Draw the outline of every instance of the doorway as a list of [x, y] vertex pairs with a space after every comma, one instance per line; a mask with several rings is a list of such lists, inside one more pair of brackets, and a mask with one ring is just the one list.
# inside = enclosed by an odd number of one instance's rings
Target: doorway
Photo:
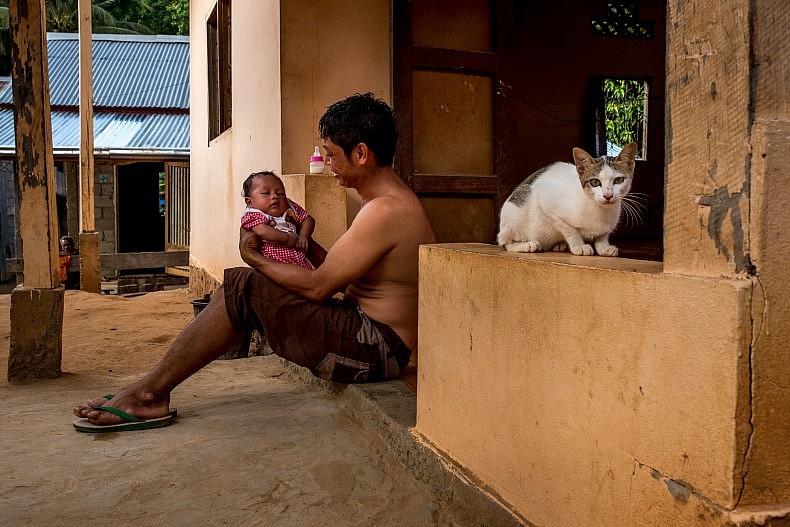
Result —
[[117, 245], [119, 253], [145, 252], [165, 251], [165, 211], [160, 202], [160, 183], [164, 186], [164, 162], [139, 162], [117, 166], [117, 173]]
[[572, 148], [581, 147], [594, 155], [600, 155], [600, 100], [602, 79], [626, 79], [646, 86], [643, 154], [637, 164], [632, 192], [642, 204], [638, 220], [622, 221], [613, 236], [622, 257], [661, 260], [663, 239], [664, 167], [665, 0], [617, 0], [530, 2], [515, 0], [424, 0], [393, 3], [393, 101], [400, 135], [396, 169], [418, 195], [426, 209], [440, 242], [495, 242], [500, 208], [513, 189], [533, 172], [555, 161], [572, 162]]

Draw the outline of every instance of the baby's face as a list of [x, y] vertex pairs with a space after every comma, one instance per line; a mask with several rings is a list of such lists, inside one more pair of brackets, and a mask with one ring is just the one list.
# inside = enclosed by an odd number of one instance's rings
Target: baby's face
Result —
[[249, 196], [245, 197], [245, 201], [247, 206], [255, 208], [267, 214], [274, 216], [280, 216], [285, 213], [288, 208], [285, 189], [281, 181], [275, 177], [267, 175], [255, 177], [250, 187]]

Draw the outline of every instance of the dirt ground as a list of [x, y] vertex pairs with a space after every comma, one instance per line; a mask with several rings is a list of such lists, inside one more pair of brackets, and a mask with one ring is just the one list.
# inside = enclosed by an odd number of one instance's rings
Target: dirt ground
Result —
[[86, 434], [73, 430], [71, 406], [112, 391], [139, 377], [161, 357], [177, 333], [194, 315], [186, 288], [129, 297], [66, 291], [61, 378], [14, 384], [6, 382], [10, 326], [10, 294], [0, 294], [0, 399], [3, 405], [0, 423], [0, 525], [75, 526], [314, 525], [455, 525], [396, 461], [378, 436], [366, 430], [334, 395], [298, 381], [272, 356], [214, 362], [174, 391], [171, 401], [179, 416], [174, 425], [160, 429], [120, 433]]

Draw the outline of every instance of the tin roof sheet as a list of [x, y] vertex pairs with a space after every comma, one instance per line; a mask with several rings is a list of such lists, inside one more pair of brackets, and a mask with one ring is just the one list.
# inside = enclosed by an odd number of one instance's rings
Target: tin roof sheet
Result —
[[[182, 155], [189, 154], [189, 37], [161, 36], [93, 35], [94, 148], [96, 152], [155, 153], [176, 153]], [[54, 154], [79, 152], [79, 107], [78, 34], [49, 33], [47, 46], [53, 143]], [[0, 154], [14, 153], [15, 145], [12, 86], [0, 84]]]
[[[131, 114], [111, 112], [94, 115], [94, 149], [96, 153], [124, 152], [129, 153], [149, 153], [166, 152], [183, 155], [189, 154], [189, 114]], [[51, 111], [52, 122], [53, 150], [55, 154], [63, 154], [78, 153], [80, 145], [80, 130], [79, 113], [71, 111]], [[15, 149], [14, 112], [9, 109], [0, 109], [0, 154], [13, 153]]]
[[[103, 35], [93, 35], [93, 90], [94, 108], [114, 108], [189, 109], [189, 37], [163, 36], [139, 36]], [[79, 106], [79, 51], [78, 34], [48, 33], [47, 51], [50, 88], [50, 103], [52, 107]], [[0, 92], [0, 104], [12, 104], [12, 89], [8, 86]]]

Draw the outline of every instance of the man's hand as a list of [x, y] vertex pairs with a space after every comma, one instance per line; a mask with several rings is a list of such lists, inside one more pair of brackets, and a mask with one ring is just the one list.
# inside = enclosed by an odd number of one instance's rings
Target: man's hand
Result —
[[259, 254], [260, 246], [260, 239], [253, 231], [241, 227], [240, 232], [239, 250], [242, 260], [249, 265], [254, 258]]

